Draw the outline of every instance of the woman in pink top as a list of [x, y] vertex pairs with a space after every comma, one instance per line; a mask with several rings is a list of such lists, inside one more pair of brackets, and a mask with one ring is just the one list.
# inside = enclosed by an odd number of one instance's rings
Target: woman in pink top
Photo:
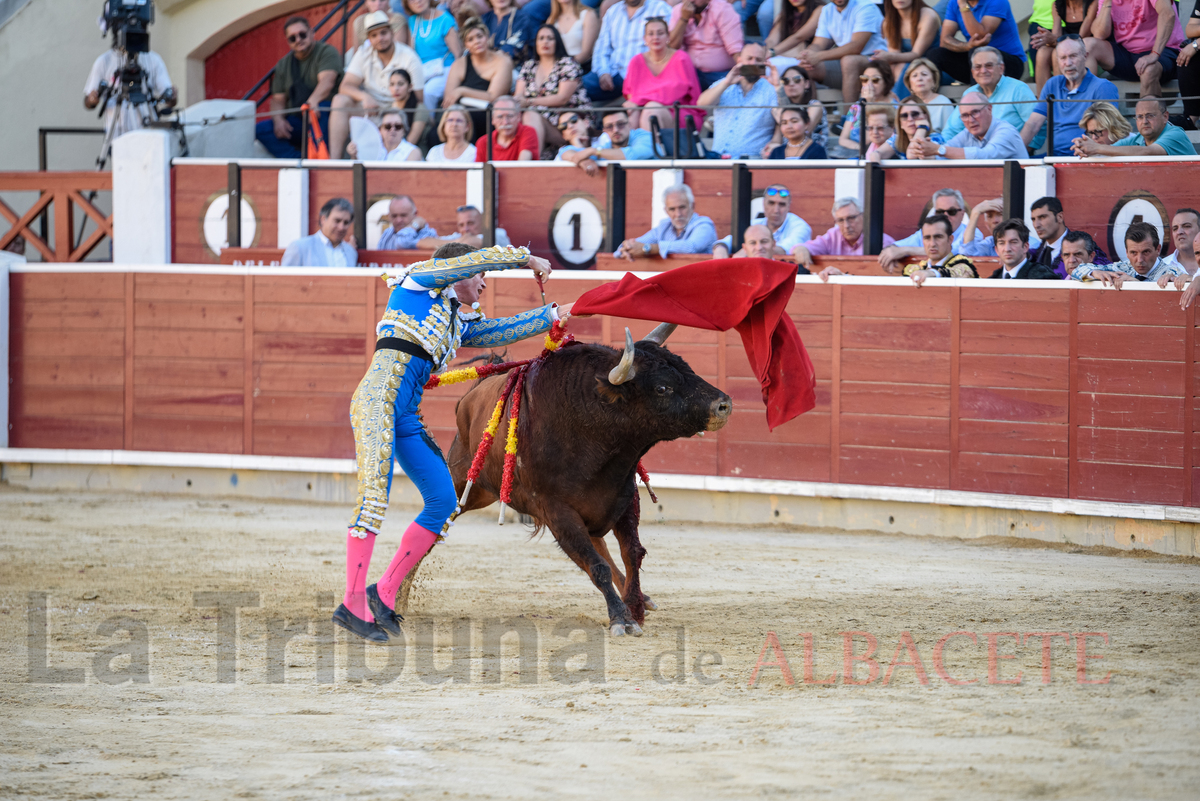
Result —
[[[651, 119], [657, 117], [662, 128], [675, 128], [675, 123], [670, 106], [675, 103], [695, 106], [700, 95], [699, 81], [694, 65], [685, 51], [670, 48], [667, 21], [661, 17], [649, 17], [645, 23], [644, 39], [649, 51], [631, 58], [623, 86], [623, 91], [627, 99], [624, 105], [630, 108], [631, 126], [651, 131]], [[680, 109], [680, 125], [685, 127], [687, 117], [694, 117], [697, 130], [702, 124], [704, 112], [694, 109]], [[641, 111], [631, 110], [639, 106]]]

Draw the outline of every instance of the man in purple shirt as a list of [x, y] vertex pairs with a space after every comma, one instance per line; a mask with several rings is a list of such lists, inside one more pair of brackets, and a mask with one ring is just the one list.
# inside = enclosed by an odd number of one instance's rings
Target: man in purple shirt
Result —
[[[807, 268], [811, 268], [813, 256], [830, 256], [863, 255], [864, 240], [863, 223], [863, 214], [858, 201], [851, 197], [844, 197], [836, 200], [833, 205], [832, 212], [835, 225], [824, 234], [796, 247], [794, 253], [799, 264]], [[830, 267], [821, 273], [822, 277], [827, 277], [826, 272], [831, 275], [844, 274], [836, 268]], [[893, 238], [884, 233], [883, 242], [885, 247], [894, 244]]]
[[744, 38], [740, 16], [726, 0], [685, 0], [675, 6], [670, 19], [670, 47], [685, 50], [695, 66], [702, 91], [724, 77], [733, 66], [744, 45]]

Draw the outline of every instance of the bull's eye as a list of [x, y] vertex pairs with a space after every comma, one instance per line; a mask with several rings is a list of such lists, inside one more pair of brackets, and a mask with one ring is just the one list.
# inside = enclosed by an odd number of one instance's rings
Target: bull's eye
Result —
[[656, 393], [661, 396], [665, 396], [671, 393], [672, 391], [669, 387], [661, 385], [656, 387]]

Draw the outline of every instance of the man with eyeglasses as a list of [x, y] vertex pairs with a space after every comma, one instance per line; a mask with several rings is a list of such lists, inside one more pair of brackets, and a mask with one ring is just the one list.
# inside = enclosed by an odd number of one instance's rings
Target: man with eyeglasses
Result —
[[833, 0], [821, 9], [814, 37], [808, 48], [797, 55], [799, 63], [814, 81], [833, 88], [842, 88], [844, 101], [848, 104], [858, 99], [860, 91], [860, 77], [869, 60], [866, 54], [887, 49], [887, 43], [881, 33], [883, 17], [879, 7], [871, 0]]
[[[934, 192], [931, 200], [932, 206], [926, 218], [936, 215], [943, 215], [952, 223], [951, 246], [953, 254], [961, 253], [963, 237], [967, 230], [965, 219], [966, 215], [966, 204], [961, 191], [951, 188], [943, 188]], [[926, 254], [922, 225], [915, 233], [898, 241], [882, 250], [878, 258], [879, 263], [884, 272], [891, 274], [902, 274], [903, 263], [910, 258], [923, 258]]]
[[284, 115], [278, 112], [306, 104], [315, 109], [321, 109], [319, 118], [324, 138], [328, 141], [331, 98], [337, 93], [342, 74], [342, 58], [334, 47], [326, 43], [316, 41], [307, 19], [301, 16], [288, 18], [283, 31], [291, 51], [278, 61], [272, 77], [269, 104], [272, 116], [257, 122], [256, 137], [271, 154], [278, 158], [299, 158], [303, 144], [301, 140], [302, 122], [299, 113]]
[[1129, 225], [1124, 235], [1125, 259], [1106, 265], [1087, 264], [1079, 266], [1071, 272], [1069, 277], [1074, 280], [1084, 281], [1101, 280], [1104, 285], [1120, 289], [1124, 281], [1131, 279], [1141, 282], [1156, 281], [1165, 276], [1168, 281], [1177, 276], [1188, 277], [1187, 271], [1177, 263], [1169, 263], [1160, 256], [1161, 244], [1157, 228], [1147, 222], [1134, 222]]
[[[971, 55], [971, 73], [976, 83], [964, 90], [964, 96], [971, 92], [982, 93], [993, 105], [993, 112], [998, 118], [1006, 121], [1019, 131], [1023, 129], [1033, 112], [1036, 97], [1027, 83], [1004, 74], [1004, 63], [1001, 52], [994, 47], [986, 46], [976, 49]], [[950, 114], [942, 133], [943, 140], [947, 142], [965, 129], [959, 114]], [[1030, 145], [1036, 149], [1044, 142], [1045, 134], [1038, 129], [1030, 140]], [[1056, 117], [1059, 110], [1063, 106], [1056, 106]]]
[[980, 91], [964, 93], [959, 108], [959, 114], [966, 129], [942, 144], [926, 139], [913, 139], [906, 154], [909, 159], [934, 159], [1011, 160], [1028, 158], [1028, 151], [1018, 129], [1006, 121], [994, 116], [991, 102]]
[[[491, 136], [492, 146], [491, 161], [515, 161], [534, 160], [538, 154], [537, 135], [533, 128], [521, 123], [521, 108], [512, 96], [505, 95], [496, 99], [492, 106], [492, 118], [493, 130]], [[488, 160], [488, 136], [485, 134], [476, 141], [476, 162], [484, 162]]]
[[[435, 250], [449, 242], [459, 242], [475, 248], [483, 247], [482, 240], [482, 213], [474, 205], [464, 205], [456, 208], [456, 232], [443, 237], [429, 238], [424, 238], [417, 242], [417, 249]], [[509, 236], [504, 228], [497, 227], [495, 231], [495, 245], [509, 247], [511, 243]]]
[[1177, 70], [1176, 60], [1184, 39], [1174, 0], [1100, 0], [1091, 29], [1092, 36], [1085, 40], [1088, 68], [1095, 74], [1101, 67], [1116, 79], [1140, 83], [1141, 98], [1162, 96], [1162, 83], [1174, 80]]
[[603, 14], [600, 30], [593, 50], [592, 71], [583, 77], [582, 82], [589, 98], [598, 105], [618, 101], [622, 97], [623, 82], [630, 60], [648, 49], [644, 41], [645, 22], [650, 18], [659, 17], [666, 21], [671, 15], [672, 7], [663, 0], [625, 0], [614, 4]]
[[[775, 252], [780, 255], [786, 254], [793, 255], [797, 247], [812, 238], [812, 229], [803, 219], [790, 211], [791, 201], [790, 192], [786, 187], [777, 184], [767, 187], [763, 196], [764, 213], [759, 219], [765, 218], [765, 226], [772, 236], [775, 244]], [[732, 245], [732, 234], [716, 242], [713, 247], [713, 258], [729, 258]], [[744, 248], [733, 256], [744, 256]]]
[[424, 219], [419, 216], [414, 200], [409, 195], [396, 195], [389, 204], [388, 219], [391, 224], [382, 234], [377, 247], [381, 250], [399, 250], [416, 249], [421, 239], [432, 239], [438, 236], [437, 230], [428, 225]]
[[588, 147], [565, 152], [560, 151], [559, 158], [574, 164], [587, 171], [587, 162], [594, 158], [609, 160], [647, 160], [655, 158], [651, 133], [643, 129], [631, 129], [628, 115], [624, 110], [607, 112], [602, 117], [602, 134]]
[[[862, 256], [865, 241], [862, 209], [858, 200], [852, 197], [843, 197], [834, 201], [831, 212], [835, 224], [823, 234], [796, 248], [794, 254], [799, 265], [810, 270], [815, 256]], [[831, 275], [844, 274], [835, 267], [828, 267], [819, 274], [825, 281]], [[894, 239], [885, 233], [882, 240], [885, 246], [894, 245]]]
[[[941, 30], [939, 46], [930, 49], [925, 55], [942, 71], [943, 77], [948, 76], [962, 83], [968, 83], [973, 75], [968, 56], [981, 46], [990, 45], [1003, 61], [1003, 74], [1018, 80], [1022, 78], [1025, 68], [1025, 54], [1013, 12], [1008, 0], [950, 0]], [[964, 39], [956, 38], [960, 31]]]
[[[1050, 95], [1057, 100], [1088, 101], [1106, 100], [1115, 103], [1119, 100], [1119, 91], [1111, 81], [1094, 76], [1086, 67], [1086, 49], [1082, 39], [1075, 34], [1061, 39], [1055, 47], [1061, 74], [1051, 78], [1044, 86], [1038, 102], [1022, 129], [1022, 139], [1036, 150], [1035, 136], [1043, 134], [1048, 112], [1047, 104]], [[1090, 103], [1080, 102], [1056, 103], [1054, 113], [1055, 129], [1048, 151], [1049, 156], [1065, 156], [1070, 154], [1073, 140], [1082, 135], [1081, 120]]]
[[[1033, 261], [1049, 267], [1061, 278], [1065, 279], [1069, 273], [1065, 266], [1062, 250], [1069, 231], [1063, 219], [1063, 206], [1058, 198], [1047, 196], [1035, 200], [1031, 206], [1030, 217], [1034, 230], [1040, 241], [1037, 247], [1030, 251], [1029, 258]], [[1092, 262], [1099, 264], [1106, 264], [1111, 262], [1103, 250], [1096, 247], [1093, 252]]]
[[692, 254], [710, 253], [716, 238], [715, 226], [710, 218], [695, 213], [693, 191], [685, 184], [679, 184], [667, 190], [664, 196], [664, 208], [668, 217], [645, 234], [634, 239], [626, 239], [613, 254], [629, 261], [657, 256], [664, 259], [671, 253]]
[[777, 89], [765, 78], [767, 67], [766, 52], [761, 44], [749, 43], [742, 48], [737, 65], [700, 95], [697, 106], [717, 106], [714, 115], [714, 151], [733, 158], [759, 158], [763, 149], [773, 135], [775, 122], [771, 111], [777, 106]]
[[1072, 142], [1073, 154], [1082, 157], [1099, 156], [1196, 156], [1196, 150], [1184, 131], [1169, 122], [1165, 103], [1158, 97], [1144, 97], [1135, 105], [1135, 117], [1137, 131], [1111, 145], [1098, 144], [1090, 135], [1078, 138]]

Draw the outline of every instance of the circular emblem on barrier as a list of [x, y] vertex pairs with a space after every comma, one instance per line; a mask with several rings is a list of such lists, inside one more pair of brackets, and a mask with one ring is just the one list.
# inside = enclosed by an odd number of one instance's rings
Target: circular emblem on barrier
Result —
[[1122, 196], [1114, 206], [1110, 217], [1107, 234], [1108, 252], [1113, 260], [1124, 260], [1126, 256], [1124, 236], [1130, 224], [1137, 222], [1145, 222], [1154, 226], [1158, 231], [1162, 255], [1166, 254], [1170, 242], [1168, 213], [1161, 201], [1151, 193], [1143, 190], [1135, 190]]
[[599, 205], [592, 196], [584, 193], [569, 193], [558, 200], [550, 217], [549, 240], [552, 253], [563, 266], [570, 269], [583, 269], [594, 265], [596, 254], [603, 245], [605, 234], [605, 221]]
[[393, 194], [382, 194], [370, 198], [368, 202], [368, 209], [366, 215], [366, 233], [367, 241], [363, 249], [370, 250], [377, 250], [383, 232], [391, 225], [389, 217], [389, 207]]
[[[222, 191], [214, 193], [207, 199], [201, 219], [201, 237], [209, 252], [215, 257], [219, 257], [220, 252], [229, 246], [228, 237], [228, 192]], [[259, 237], [259, 217], [252, 200], [243, 194], [240, 205], [241, 221], [241, 247], [257, 247]]]

